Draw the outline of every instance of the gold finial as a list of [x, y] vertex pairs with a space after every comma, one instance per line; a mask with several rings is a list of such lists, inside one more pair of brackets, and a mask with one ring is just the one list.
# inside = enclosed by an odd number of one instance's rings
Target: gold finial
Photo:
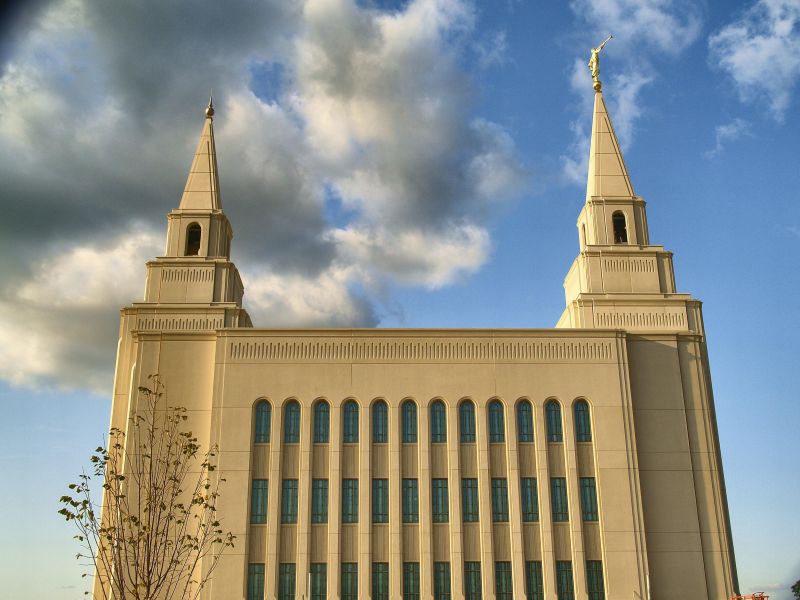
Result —
[[208, 105], [206, 109], [205, 108], [205, 113], [206, 117], [211, 118], [212, 118], [215, 112], [214, 109], [213, 102], [213, 98], [214, 97], [210, 96]]
[[599, 55], [603, 48], [609, 40], [613, 38], [613, 35], [609, 35], [598, 47], [590, 49], [591, 54], [588, 66], [591, 72], [593, 81], [593, 87], [596, 92], [600, 92], [603, 87], [599, 78]]

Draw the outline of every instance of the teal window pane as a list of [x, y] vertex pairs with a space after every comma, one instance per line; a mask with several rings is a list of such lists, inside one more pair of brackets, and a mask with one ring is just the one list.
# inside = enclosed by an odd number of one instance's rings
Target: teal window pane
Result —
[[542, 565], [541, 561], [526, 561], [526, 600], [545, 600], [542, 569]]
[[418, 484], [418, 479], [402, 479], [402, 499], [403, 523], [419, 523], [419, 517]]
[[314, 411], [314, 443], [329, 443], [329, 424], [330, 420], [329, 416], [330, 410], [328, 403], [323, 401], [320, 401], [315, 404]]
[[351, 400], [344, 404], [343, 429], [343, 443], [357, 443], [359, 440], [359, 409], [357, 403]]
[[475, 411], [474, 404], [470, 401], [463, 401], [459, 407], [459, 421], [460, 441], [463, 443], [475, 442], [476, 437], [475, 428]]
[[314, 479], [312, 482], [312, 523], [328, 523], [328, 479]]
[[605, 600], [604, 581], [603, 574], [602, 561], [590, 560], [586, 562], [587, 580], [587, 588], [589, 600]]
[[596, 485], [595, 478], [591, 477], [582, 477], [580, 480], [580, 495], [582, 518], [585, 521], [598, 521], [598, 509], [596, 491]]
[[447, 434], [446, 411], [445, 404], [441, 401], [435, 401], [431, 406], [431, 443], [443, 443], [447, 441]]
[[529, 401], [523, 400], [518, 403], [517, 408], [517, 416], [518, 438], [519, 442], [534, 442], [533, 415], [532, 406]]
[[558, 522], [569, 521], [566, 482], [565, 478], [551, 478], [551, 500], [553, 517], [553, 521]]
[[574, 589], [572, 569], [572, 565], [571, 561], [556, 561], [556, 584], [557, 600], [574, 600]]
[[504, 478], [493, 478], [491, 482], [492, 492], [492, 517], [494, 522], [506, 522], [509, 520], [508, 497], [507, 480]]
[[420, 600], [420, 577], [419, 562], [407, 562], [403, 564], [403, 585], [402, 592], [403, 600]]
[[504, 424], [504, 412], [502, 403], [496, 399], [489, 404], [489, 439], [490, 443], [499, 443], [505, 441]]
[[323, 563], [312, 563], [310, 570], [311, 596], [311, 600], [327, 600], [327, 564]]
[[444, 523], [449, 521], [449, 503], [448, 480], [444, 478], [438, 479], [432, 479], [432, 519], [434, 523]]
[[434, 562], [434, 579], [433, 583], [434, 587], [434, 600], [451, 600], [451, 587], [450, 564], [449, 562]]
[[285, 422], [284, 423], [284, 443], [299, 443], [300, 435], [300, 407], [299, 403], [295, 401], [291, 401], [286, 407], [284, 413]]
[[495, 563], [495, 596], [496, 600], [513, 600], [513, 589], [511, 563], [507, 561], [499, 561]]
[[539, 520], [538, 497], [538, 488], [536, 478], [521, 478], [522, 522], [535, 522]]
[[279, 569], [278, 596], [279, 600], [295, 600], [295, 587], [296, 583], [295, 576], [295, 563], [280, 563]]
[[342, 563], [341, 568], [341, 600], [358, 600], [358, 567], [357, 563]]
[[554, 401], [549, 401], [546, 406], [546, 422], [548, 442], [562, 442], [563, 438], [561, 414], [561, 408], [558, 402]]
[[412, 401], [405, 401], [402, 406], [402, 443], [417, 443], [417, 409], [416, 404]]
[[482, 596], [481, 575], [480, 562], [464, 562], [464, 582], [465, 600], [481, 600]]
[[342, 519], [343, 523], [358, 523], [358, 506], [359, 502], [358, 493], [358, 479], [343, 479], [342, 506]]
[[265, 565], [262, 563], [252, 563], [248, 565], [247, 592], [247, 600], [264, 600], [265, 572]]
[[464, 522], [477, 522], [479, 518], [478, 489], [477, 479], [473, 478], [464, 478], [462, 481], [462, 518]]
[[255, 418], [255, 443], [270, 443], [271, 416], [271, 405], [266, 400], [262, 400], [256, 405]]
[[574, 407], [575, 418], [576, 440], [578, 442], [592, 442], [592, 437], [590, 415], [588, 403], [583, 400], [579, 400]]
[[282, 483], [281, 519], [282, 523], [292, 524], [297, 522], [298, 498], [298, 479], [284, 479]]
[[372, 502], [373, 523], [387, 523], [389, 519], [388, 494], [388, 479], [373, 479]]
[[389, 567], [388, 563], [373, 563], [372, 568], [372, 600], [388, 600], [389, 596]]
[[386, 403], [382, 401], [378, 401], [373, 407], [372, 423], [373, 443], [387, 443], [388, 439], [388, 408]]
[[254, 479], [252, 483], [251, 510], [251, 517], [250, 522], [254, 524], [261, 524], [266, 523], [267, 514], [268, 492], [268, 480], [264, 479]]

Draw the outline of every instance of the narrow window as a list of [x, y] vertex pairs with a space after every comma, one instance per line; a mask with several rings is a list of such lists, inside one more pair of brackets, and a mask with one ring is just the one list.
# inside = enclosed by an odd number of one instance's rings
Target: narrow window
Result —
[[468, 400], [461, 403], [459, 410], [460, 441], [463, 443], [475, 442], [475, 411], [474, 404]]
[[450, 562], [434, 562], [434, 600], [451, 600], [451, 587], [450, 566]]
[[526, 561], [526, 578], [525, 582], [526, 588], [526, 596], [527, 600], [544, 600], [544, 589], [543, 582], [542, 565], [541, 561]]
[[281, 522], [287, 524], [292, 524], [297, 522], [298, 499], [298, 479], [284, 479], [282, 483]]
[[402, 479], [402, 497], [403, 523], [419, 523], [418, 479]]
[[586, 232], [586, 228], [585, 224], [582, 224], [581, 229], [581, 247], [582, 249], [586, 247], [587, 243]]
[[489, 441], [492, 443], [500, 443], [505, 441], [504, 428], [504, 414], [502, 402], [495, 400], [489, 404]]
[[577, 442], [592, 442], [592, 435], [589, 408], [588, 403], [584, 400], [580, 400], [574, 404], [576, 439]]
[[312, 563], [310, 571], [311, 593], [311, 600], [327, 600], [327, 563]]
[[262, 400], [257, 403], [255, 411], [255, 434], [254, 438], [255, 443], [270, 443], [271, 416], [271, 406], [268, 401]]
[[343, 523], [358, 523], [358, 479], [343, 479], [342, 507], [342, 519]]
[[612, 219], [614, 234], [614, 244], [627, 244], [628, 240], [626, 222], [626, 216], [621, 212], [618, 211], [613, 214]]
[[590, 560], [586, 562], [587, 580], [587, 588], [589, 600], [605, 600], [604, 584], [602, 562], [597, 560]]
[[296, 401], [290, 401], [285, 408], [284, 417], [285, 421], [284, 428], [284, 443], [299, 443], [300, 435], [300, 404]]
[[373, 443], [387, 443], [388, 439], [388, 409], [387, 405], [383, 400], [375, 403], [372, 410], [373, 416], [372, 430], [373, 436]]
[[199, 254], [202, 230], [200, 225], [196, 223], [192, 223], [187, 227], [186, 236], [186, 247], [185, 256], [196, 256]]
[[388, 523], [389, 518], [388, 495], [388, 479], [373, 479], [372, 502], [372, 519], [373, 523]]
[[481, 600], [482, 596], [481, 575], [480, 562], [464, 562], [464, 580], [465, 600]]
[[598, 511], [596, 491], [596, 482], [594, 477], [580, 477], [580, 493], [582, 517], [584, 521], [598, 521]]
[[403, 585], [402, 594], [403, 600], [420, 600], [420, 579], [419, 562], [405, 562], [403, 565]]
[[517, 416], [518, 438], [518, 442], [534, 442], [533, 417], [533, 413], [531, 403], [527, 400], [522, 400], [517, 405]]
[[548, 442], [562, 442], [563, 440], [561, 412], [560, 404], [553, 399], [546, 404], [546, 417]]
[[295, 600], [295, 563], [281, 563], [279, 566], [279, 575], [278, 596], [279, 600]]
[[557, 600], [574, 600], [573, 576], [572, 571], [572, 565], [571, 561], [556, 561], [556, 582]]
[[539, 520], [538, 499], [537, 478], [526, 477], [521, 479], [522, 518], [523, 522], [535, 522]]
[[417, 443], [417, 409], [416, 404], [412, 401], [408, 400], [403, 403], [402, 408], [402, 443]]
[[248, 565], [247, 594], [247, 600], [264, 600], [265, 566], [263, 563], [252, 563]]
[[449, 503], [448, 480], [444, 478], [432, 479], [432, 519], [434, 523], [444, 523], [449, 521]]
[[495, 564], [495, 596], [496, 600], [513, 600], [513, 590], [511, 564], [509, 561], [497, 561]]
[[320, 401], [316, 403], [314, 411], [314, 443], [329, 443], [329, 415], [330, 411], [328, 403], [324, 401]]
[[389, 567], [388, 563], [373, 563], [372, 576], [372, 600], [388, 600], [389, 596]]
[[357, 563], [342, 563], [341, 568], [341, 600], [358, 600], [358, 567]]
[[566, 478], [555, 477], [551, 479], [551, 498], [553, 517], [553, 522], [563, 522], [569, 520], [567, 496], [566, 483]]
[[348, 400], [344, 406], [343, 433], [343, 443], [357, 443], [359, 439], [359, 409], [357, 403], [353, 400]]
[[492, 517], [494, 522], [507, 522], [509, 519], [507, 481], [505, 478], [493, 478], [491, 482], [492, 490]]
[[312, 523], [328, 523], [328, 479], [313, 479], [312, 484]]
[[431, 443], [443, 443], [447, 441], [446, 409], [444, 403], [438, 399], [432, 404], [430, 409], [431, 419]]
[[479, 520], [478, 487], [476, 478], [464, 478], [462, 481], [462, 518], [464, 522], [476, 522]]
[[252, 483], [251, 510], [251, 518], [250, 522], [254, 524], [261, 524], [266, 523], [267, 513], [268, 485], [268, 480], [264, 479], [254, 479]]

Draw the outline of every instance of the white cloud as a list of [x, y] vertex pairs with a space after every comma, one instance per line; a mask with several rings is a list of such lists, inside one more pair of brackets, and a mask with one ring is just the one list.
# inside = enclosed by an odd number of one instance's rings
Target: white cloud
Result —
[[747, 121], [737, 117], [728, 123], [720, 125], [715, 128], [715, 147], [704, 154], [708, 158], [714, 158], [721, 153], [726, 143], [738, 139], [749, 131], [749, 125]]
[[733, 81], [741, 99], [746, 102], [765, 100], [774, 118], [781, 122], [789, 106], [800, 75], [800, 4], [795, 0], [758, 0], [738, 19], [726, 25], [708, 39], [712, 63], [727, 74]]

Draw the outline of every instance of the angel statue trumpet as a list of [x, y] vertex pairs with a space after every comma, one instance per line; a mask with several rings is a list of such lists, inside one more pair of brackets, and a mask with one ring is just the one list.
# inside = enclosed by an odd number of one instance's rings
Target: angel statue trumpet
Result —
[[599, 55], [602, 50], [608, 41], [613, 38], [613, 35], [609, 35], [598, 47], [591, 49], [591, 54], [588, 66], [591, 72], [593, 81], [593, 87], [597, 92], [601, 92], [602, 85], [599, 76], [600, 69], [599, 60]]

